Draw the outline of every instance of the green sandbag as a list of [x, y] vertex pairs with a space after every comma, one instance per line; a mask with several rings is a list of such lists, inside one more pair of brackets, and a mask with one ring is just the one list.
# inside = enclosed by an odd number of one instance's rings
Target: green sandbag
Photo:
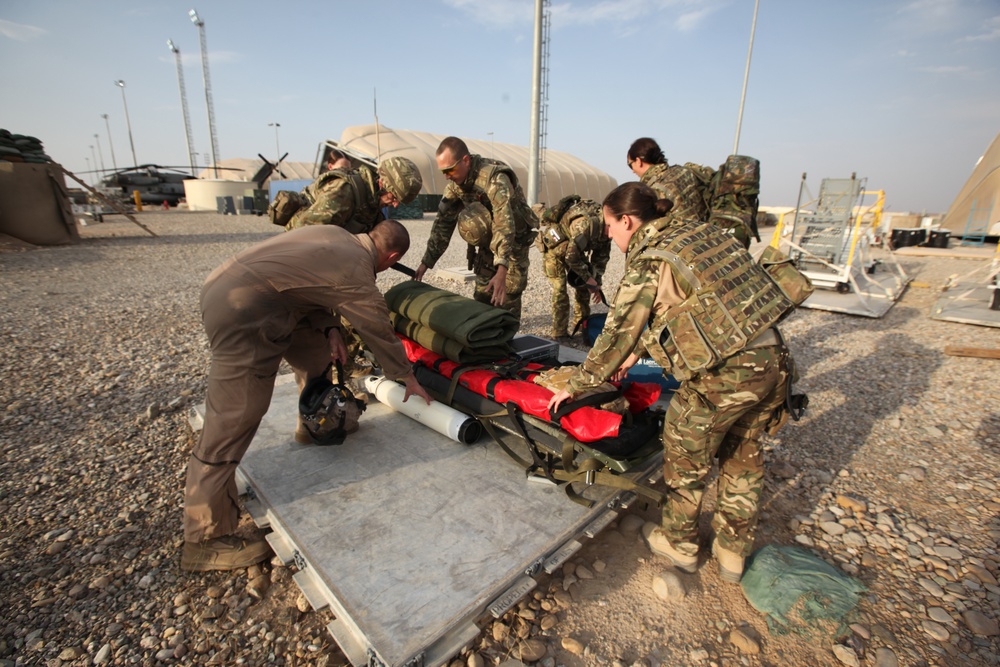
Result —
[[827, 632], [837, 637], [846, 631], [847, 617], [857, 604], [861, 595], [866, 589], [860, 581], [842, 572], [810, 552], [791, 546], [765, 545], [751, 556], [740, 583], [746, 598], [754, 608], [765, 614], [768, 625], [773, 633], [782, 634], [793, 631], [805, 634]]
[[509, 358], [512, 349], [507, 345], [494, 345], [469, 348], [454, 340], [425, 326], [407, 319], [397, 313], [391, 312], [390, 317], [396, 331], [424, 347], [457, 363], [477, 363], [497, 361]]
[[519, 329], [519, 320], [508, 311], [485, 304], [421, 282], [411, 280], [395, 285], [384, 294], [389, 309], [412, 321], [419, 323], [458, 342], [465, 348], [504, 345], [509, 343]]

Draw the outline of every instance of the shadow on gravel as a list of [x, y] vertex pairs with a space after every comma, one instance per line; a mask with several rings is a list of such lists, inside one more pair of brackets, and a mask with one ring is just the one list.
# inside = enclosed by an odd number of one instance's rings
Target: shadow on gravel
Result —
[[[797, 391], [805, 390], [810, 396], [810, 407], [803, 422], [786, 427], [781, 433], [783, 454], [779, 457], [788, 459], [800, 478], [816, 468], [835, 477], [843, 469], [860, 472], [851, 464], [857, 453], [866, 444], [876, 424], [904, 406], [918, 406], [929, 388], [930, 377], [941, 364], [940, 352], [926, 347], [905, 333], [909, 321], [926, 316], [920, 310], [897, 306], [881, 320], [833, 314], [828, 322], [796, 335], [789, 343], [799, 366], [800, 379], [796, 386]], [[774, 504], [772, 511], [808, 514], [829, 485], [820, 482], [788, 494], [785, 481], [774, 480], [780, 490], [764, 504]], [[871, 340], [871, 348], [864, 354], [850, 353], [851, 360], [841, 366], [836, 358], [841, 352], [837, 339], [855, 338], [846, 345], [856, 346], [865, 344], [856, 339], [858, 335]]]
[[253, 244], [275, 236], [279, 229], [274, 232], [210, 233], [206, 234], [161, 235], [156, 237], [147, 236], [127, 236], [105, 237], [88, 239], [83, 242], [83, 246], [92, 245], [104, 247], [133, 247], [175, 245], [245, 244]]

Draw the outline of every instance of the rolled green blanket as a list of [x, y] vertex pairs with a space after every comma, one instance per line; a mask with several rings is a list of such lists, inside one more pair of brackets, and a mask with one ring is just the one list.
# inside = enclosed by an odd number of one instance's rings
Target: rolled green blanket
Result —
[[392, 312], [390, 317], [396, 331], [424, 347], [453, 361], [461, 364], [499, 361], [509, 358], [512, 350], [508, 344], [490, 345], [484, 345], [473, 348], [466, 347], [454, 340], [425, 326], [407, 319], [400, 314]]
[[507, 345], [518, 331], [520, 321], [508, 311], [488, 305], [418, 281], [411, 280], [396, 285], [386, 292], [385, 299], [390, 310], [401, 315], [407, 319], [420, 324], [459, 343], [466, 349]]

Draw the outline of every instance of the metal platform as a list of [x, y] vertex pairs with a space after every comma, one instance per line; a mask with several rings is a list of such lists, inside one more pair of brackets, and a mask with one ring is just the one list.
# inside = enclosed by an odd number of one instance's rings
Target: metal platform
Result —
[[[258, 526], [271, 528], [268, 539], [279, 558], [300, 568], [294, 578], [314, 609], [330, 609], [335, 618], [327, 628], [353, 665], [432, 667], [446, 662], [479, 634], [477, 620], [500, 616], [537, 585], [534, 576], [554, 570], [581, 547], [582, 538], [595, 536], [637, 497], [632, 493], [593, 486], [585, 494], [596, 503], [591, 509], [569, 501], [561, 488], [529, 480], [502, 450], [487, 438], [466, 447], [374, 401], [362, 416], [360, 429], [341, 446], [324, 447], [296, 444], [293, 439], [297, 402], [296, 384], [287, 380], [276, 387], [269, 410], [237, 473], [238, 484], [248, 495], [247, 507]], [[645, 478], [659, 474], [661, 457], [657, 453], [631, 478]]]
[[944, 291], [933, 307], [931, 313], [931, 319], [994, 327], [1000, 327], [1000, 310], [993, 310], [989, 308], [994, 296], [994, 292], [997, 288], [989, 285], [957, 284]]

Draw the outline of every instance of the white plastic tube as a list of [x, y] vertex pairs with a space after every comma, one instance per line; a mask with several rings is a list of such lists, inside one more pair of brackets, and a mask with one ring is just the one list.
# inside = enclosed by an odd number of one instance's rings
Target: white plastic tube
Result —
[[412, 396], [404, 404], [405, 387], [389, 379], [368, 374], [363, 380], [366, 390], [381, 402], [397, 411], [454, 440], [463, 444], [470, 444], [478, 440], [482, 433], [482, 425], [475, 419], [436, 400], [429, 405], [418, 396]]

